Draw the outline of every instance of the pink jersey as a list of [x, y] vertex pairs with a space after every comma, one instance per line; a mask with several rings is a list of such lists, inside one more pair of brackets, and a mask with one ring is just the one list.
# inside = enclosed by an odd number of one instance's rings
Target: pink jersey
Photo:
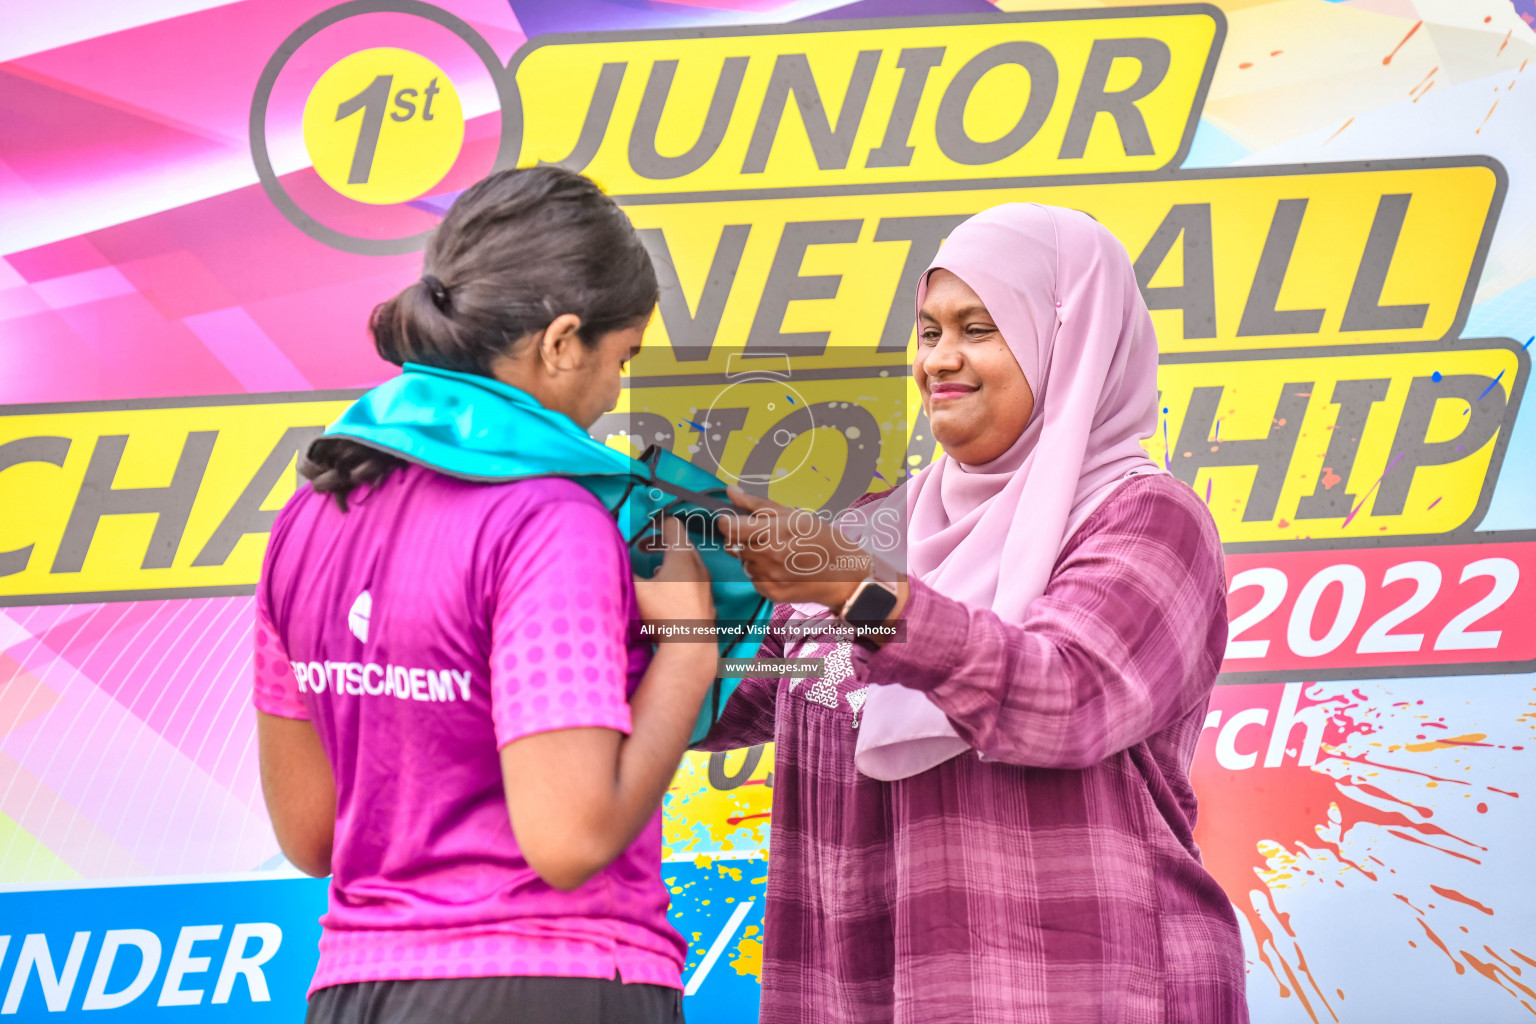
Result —
[[500, 485], [472, 484], [414, 466], [394, 472], [375, 488], [354, 491], [344, 515], [331, 498], [302, 487], [275, 521], [257, 596], [255, 705], [267, 714], [312, 721], [334, 771], [338, 800], [329, 907], [323, 918], [319, 965], [309, 991], [355, 981], [503, 976], [612, 977], [679, 988], [686, 946], [667, 920], [669, 896], [661, 880], [662, 819], [659, 812], [619, 859], [569, 894], [550, 887], [527, 865], [508, 821], [498, 749], [529, 734], [578, 726], [630, 731], [629, 696], [645, 670], [650, 650], [637, 633], [637, 612], [627, 552], [612, 520], [592, 494], [571, 481], [545, 478]]

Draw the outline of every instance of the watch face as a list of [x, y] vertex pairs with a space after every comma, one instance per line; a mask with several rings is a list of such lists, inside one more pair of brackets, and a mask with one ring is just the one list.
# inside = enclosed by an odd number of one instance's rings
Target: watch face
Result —
[[877, 584], [864, 585], [843, 616], [845, 621], [858, 624], [877, 624], [885, 621], [893, 610], [897, 602], [897, 596], [895, 592]]

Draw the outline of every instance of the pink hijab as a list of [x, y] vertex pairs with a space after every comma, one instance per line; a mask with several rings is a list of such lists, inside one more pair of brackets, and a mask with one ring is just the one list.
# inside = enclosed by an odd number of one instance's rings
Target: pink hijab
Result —
[[[940, 593], [974, 607], [990, 609], [1006, 622], [1022, 623], [1029, 605], [1043, 593], [1062, 547], [1116, 486], [1131, 476], [1162, 471], [1146, 454], [1140, 442], [1154, 433], [1157, 419], [1157, 346], [1155, 333], [1124, 248], [1112, 234], [1083, 212], [1016, 202], [991, 208], [965, 221], [949, 237], [918, 284], [917, 307], [924, 301], [928, 272], [942, 267], [973, 288], [986, 306], [1021, 367], [1036, 402], [1032, 418], [1014, 445], [991, 463], [965, 466], [946, 453], [886, 500], [905, 500], [908, 514], [908, 572]], [[867, 696], [855, 764], [866, 774], [884, 781], [910, 777], [969, 750], [943, 714], [923, 693], [894, 685], [874, 685]]]

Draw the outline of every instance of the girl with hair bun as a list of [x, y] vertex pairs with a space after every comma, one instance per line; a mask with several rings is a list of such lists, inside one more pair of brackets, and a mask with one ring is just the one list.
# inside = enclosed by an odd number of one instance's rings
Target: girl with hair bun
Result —
[[314, 1022], [680, 1022], [685, 943], [667, 921], [669, 894], [661, 879], [661, 802], [715, 675], [716, 650], [705, 644], [643, 640], [640, 619], [714, 619], [709, 575], [675, 519], [664, 520], [667, 553], [653, 579], [634, 579], [627, 545], [605, 504], [576, 477], [483, 472], [498, 459], [589, 461], [611, 452], [584, 433], [619, 398], [622, 368], [638, 351], [659, 292], [648, 254], [621, 209], [585, 177], [552, 166], [496, 173], [458, 198], [427, 246], [423, 277], [374, 310], [370, 326], [379, 354], [406, 371], [359, 400], [300, 463], [308, 480], [276, 517], [257, 595], [255, 692], [263, 790], [279, 845], [295, 867], [332, 880], [307, 1018]]

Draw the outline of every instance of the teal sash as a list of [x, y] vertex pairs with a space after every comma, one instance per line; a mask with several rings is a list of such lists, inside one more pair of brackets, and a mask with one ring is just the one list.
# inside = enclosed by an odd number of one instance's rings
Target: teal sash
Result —
[[[755, 591], [739, 562], [709, 537], [714, 516], [727, 501], [724, 484], [712, 474], [654, 445], [637, 460], [591, 438], [568, 416], [545, 408], [528, 393], [490, 378], [407, 363], [402, 374], [365, 393], [326, 430], [325, 437], [345, 437], [461, 479], [493, 484], [540, 477], [567, 477], [590, 491], [613, 515], [628, 546], [634, 571], [649, 578], [660, 563], [661, 555], [640, 550], [641, 541], [658, 532], [661, 515], [677, 516], [688, 528], [710, 575], [713, 599], [718, 619], [755, 626], [720, 638], [721, 657], [750, 658], [758, 651], [773, 605]], [[699, 716], [689, 743], [701, 742], [740, 680], [717, 678]]]

